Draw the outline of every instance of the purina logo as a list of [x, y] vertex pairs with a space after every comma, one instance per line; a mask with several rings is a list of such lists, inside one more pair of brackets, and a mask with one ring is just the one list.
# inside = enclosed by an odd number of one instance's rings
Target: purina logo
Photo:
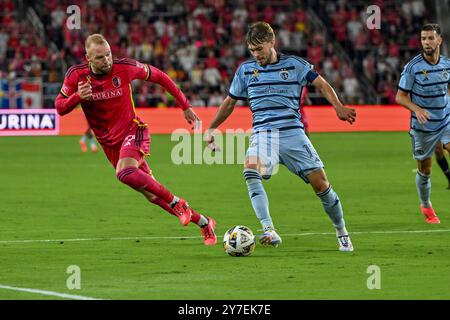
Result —
[[11, 109], [9, 110], [0, 110], [0, 135], [54, 135], [58, 134], [58, 117], [55, 110], [34, 109], [18, 110]]

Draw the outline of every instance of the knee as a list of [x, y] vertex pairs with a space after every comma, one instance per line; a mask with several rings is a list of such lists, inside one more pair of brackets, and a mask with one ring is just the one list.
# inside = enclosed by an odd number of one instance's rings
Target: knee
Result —
[[330, 183], [326, 180], [322, 180], [317, 182], [313, 185], [314, 192], [315, 190], [316, 194], [319, 194], [324, 193], [330, 187]]
[[253, 170], [259, 171], [258, 170], [258, 163], [255, 161], [251, 161], [251, 159], [247, 159], [249, 158], [245, 159], [244, 166], [244, 170], [248, 169]]
[[442, 145], [438, 144], [435, 150], [435, 153], [436, 157], [438, 160], [443, 158], [444, 156], [443, 148]]
[[244, 172], [247, 170], [252, 170], [257, 171], [260, 176], [265, 180], [270, 179], [271, 175], [269, 171], [265, 166], [265, 165], [260, 162], [257, 158], [246, 158], [244, 164]]
[[158, 199], [158, 197], [152, 193], [143, 191], [144, 195], [150, 202], [155, 203]]

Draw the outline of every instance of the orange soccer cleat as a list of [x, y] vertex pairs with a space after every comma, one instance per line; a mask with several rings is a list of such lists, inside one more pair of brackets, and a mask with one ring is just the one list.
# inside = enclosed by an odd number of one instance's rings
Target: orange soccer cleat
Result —
[[98, 148], [96, 144], [91, 144], [91, 152], [95, 153], [96, 152], [98, 151]]
[[209, 223], [201, 228], [202, 235], [204, 239], [204, 244], [207, 245], [215, 245], [217, 242], [217, 238], [214, 231], [216, 225], [216, 221], [212, 218], [207, 216], [208, 222]]
[[79, 142], [81, 150], [83, 153], [87, 152], [87, 146], [85, 142], [86, 141], [80, 140]]
[[192, 215], [192, 212], [188, 204], [185, 200], [180, 198], [173, 208], [172, 208], [177, 217], [179, 218], [181, 223], [185, 226], [186, 226], [190, 223]]
[[429, 208], [423, 207], [421, 204], [421, 210], [423, 214], [425, 217], [426, 223], [433, 224], [439, 224], [440, 222], [440, 221], [436, 214], [434, 210], [431, 206]]

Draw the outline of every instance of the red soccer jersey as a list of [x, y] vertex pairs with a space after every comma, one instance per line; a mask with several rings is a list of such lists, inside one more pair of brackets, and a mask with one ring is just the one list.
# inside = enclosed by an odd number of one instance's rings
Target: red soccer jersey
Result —
[[81, 105], [89, 124], [94, 132], [98, 140], [102, 145], [111, 146], [120, 143], [130, 130], [135, 126], [134, 119], [140, 121], [136, 114], [131, 89], [131, 81], [135, 79], [142, 79], [147, 80], [150, 76], [150, 70], [149, 66], [130, 59], [122, 59], [118, 60], [114, 59], [111, 71], [105, 75], [97, 75], [92, 72], [87, 63], [72, 67], [67, 71], [61, 92], [65, 97], [69, 97], [78, 90], [78, 82], [90, 82], [92, 89], [92, 100], [81, 100]]
[[[188, 109], [189, 103], [184, 95], [167, 75], [158, 69], [131, 59], [114, 59], [112, 67], [109, 73], [104, 75], [98, 75], [94, 74], [87, 63], [74, 66], [67, 71], [61, 93], [65, 98], [58, 96], [56, 100], [56, 108], [61, 115], [70, 112], [74, 106], [67, 106], [63, 104], [69, 100], [79, 102], [86, 116], [88, 122], [101, 145], [108, 146], [113, 146], [120, 143], [138, 123], [142, 122], [136, 114], [132, 96], [131, 81], [135, 79], [143, 79], [160, 84], [175, 97], [183, 109]], [[86, 82], [90, 82], [92, 89], [92, 100], [81, 100], [77, 94], [78, 82]], [[69, 97], [74, 99], [64, 99]]]

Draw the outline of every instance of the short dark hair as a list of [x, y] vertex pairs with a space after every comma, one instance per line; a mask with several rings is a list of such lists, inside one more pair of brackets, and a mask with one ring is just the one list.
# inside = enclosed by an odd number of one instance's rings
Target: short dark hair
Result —
[[275, 36], [274, 32], [271, 26], [267, 23], [262, 21], [258, 21], [250, 25], [246, 36], [246, 40], [248, 44], [257, 45], [261, 44], [265, 42], [269, 42], [273, 40]]
[[422, 28], [421, 31], [437, 31], [435, 32], [439, 35], [441, 35], [441, 30], [439, 25], [438, 24], [434, 24], [430, 23], [429, 24], [425, 24]]

